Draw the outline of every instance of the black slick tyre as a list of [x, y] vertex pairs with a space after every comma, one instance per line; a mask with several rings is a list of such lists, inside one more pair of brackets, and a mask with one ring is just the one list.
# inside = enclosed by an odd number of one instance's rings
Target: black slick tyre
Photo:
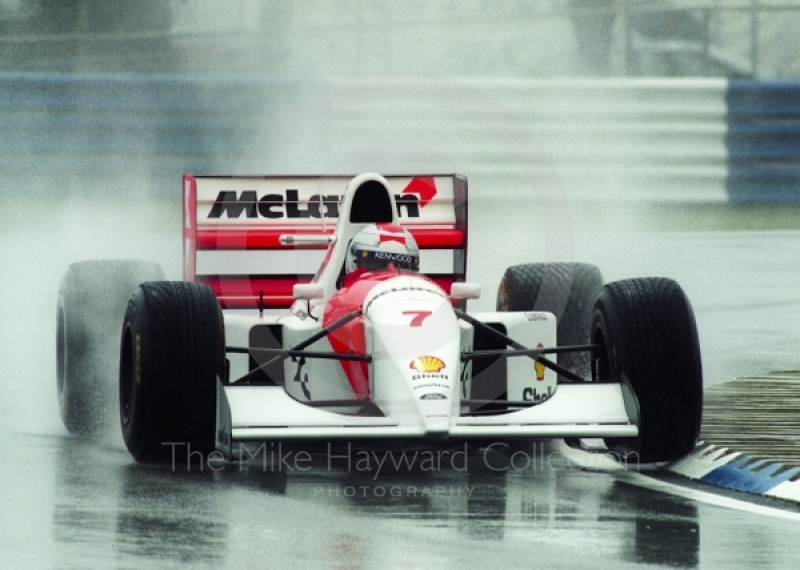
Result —
[[119, 372], [120, 423], [125, 444], [136, 462], [151, 462], [186, 461], [191, 452], [204, 461], [215, 448], [216, 412], [216, 378], [224, 379], [225, 359], [224, 326], [219, 302], [210, 288], [197, 282], [163, 282], [143, 283], [133, 294], [128, 304], [123, 323]]
[[[591, 335], [590, 326], [594, 303], [604, 283], [600, 269], [594, 265], [582, 263], [532, 263], [509, 267], [503, 275], [498, 289], [497, 311], [545, 311], [555, 314], [557, 321], [557, 344], [561, 346], [589, 344]], [[591, 373], [591, 355], [587, 351], [558, 354], [558, 364], [587, 380]], [[566, 381], [560, 375], [559, 381]]]
[[68, 268], [60, 284], [57, 308], [56, 352], [57, 358], [57, 394], [62, 422], [70, 433], [87, 436], [97, 436], [116, 423], [117, 396], [116, 391], [119, 351], [119, 332], [128, 299], [133, 291], [141, 282], [164, 279], [158, 263], [132, 260], [92, 260], [73, 263]]
[[610, 450], [628, 462], [650, 463], [672, 461], [684, 456], [694, 448], [700, 431], [702, 416], [703, 386], [701, 358], [695, 318], [690, 302], [677, 282], [664, 278], [638, 278], [608, 283], [601, 292], [594, 309], [592, 321], [593, 342], [606, 346], [597, 363], [598, 378], [628, 383], [638, 402], [639, 438], [606, 440]]

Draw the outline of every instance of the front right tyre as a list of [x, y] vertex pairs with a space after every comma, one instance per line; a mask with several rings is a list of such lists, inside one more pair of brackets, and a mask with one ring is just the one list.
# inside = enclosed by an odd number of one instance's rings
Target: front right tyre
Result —
[[677, 460], [692, 451], [698, 438], [702, 420], [703, 382], [699, 343], [694, 314], [688, 298], [676, 281], [664, 278], [637, 278], [608, 283], [599, 294], [592, 316], [592, 341], [606, 346], [597, 363], [597, 374], [600, 381], [609, 380], [627, 384], [635, 395], [639, 429], [639, 437], [605, 440], [610, 451], [627, 462], [652, 463]]

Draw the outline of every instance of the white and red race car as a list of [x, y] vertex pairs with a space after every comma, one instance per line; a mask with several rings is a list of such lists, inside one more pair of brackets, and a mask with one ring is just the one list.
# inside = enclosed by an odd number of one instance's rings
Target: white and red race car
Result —
[[[138, 462], [173, 460], [176, 444], [199, 454], [229, 459], [239, 456], [239, 446], [256, 442], [445, 442], [561, 438], [588, 449], [635, 455], [638, 462], [675, 460], [693, 449], [699, 432], [702, 408], [702, 374], [698, 338], [691, 305], [677, 282], [664, 278], [629, 279], [604, 285], [597, 267], [579, 263], [535, 263], [510, 267], [500, 281], [496, 312], [467, 313], [466, 302], [479, 296], [480, 286], [465, 281], [468, 237], [466, 178], [460, 175], [384, 176], [368, 173], [353, 177], [184, 177], [184, 281], [164, 281], [155, 264], [130, 261], [94, 261], [72, 264], [62, 281], [58, 310], [58, 391], [63, 421], [72, 433], [90, 433], [102, 424], [102, 412], [118, 386], [119, 413], [125, 445]], [[421, 249], [419, 273], [391, 269], [364, 275], [353, 284], [341, 285], [349, 243], [361, 229], [372, 223], [399, 224], [410, 232]], [[103, 371], [102, 355], [119, 356], [118, 384]], [[121, 348], [111, 349], [108, 340], [122, 321]]]

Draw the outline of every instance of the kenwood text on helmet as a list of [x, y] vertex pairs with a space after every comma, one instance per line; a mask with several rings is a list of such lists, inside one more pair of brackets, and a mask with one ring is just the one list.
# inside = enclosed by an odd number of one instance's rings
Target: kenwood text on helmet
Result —
[[348, 274], [360, 269], [371, 272], [387, 269], [391, 264], [396, 268], [417, 272], [419, 268], [419, 249], [415, 240], [409, 231], [397, 224], [382, 223], [368, 225], [358, 232], [350, 242], [346, 257], [345, 270]]

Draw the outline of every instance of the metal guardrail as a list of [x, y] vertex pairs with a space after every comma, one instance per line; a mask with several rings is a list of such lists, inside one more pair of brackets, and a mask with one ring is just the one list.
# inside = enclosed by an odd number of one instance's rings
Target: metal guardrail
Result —
[[296, 84], [276, 81], [250, 83], [246, 81], [142, 74], [96, 74], [92, 75], [8, 73], [0, 75], [0, 128], [4, 134], [0, 139], [0, 193], [37, 189], [48, 193], [141, 191], [172, 194], [183, 172], [205, 173], [228, 172], [253, 137], [254, 117], [267, 116], [293, 95]]
[[0, 139], [0, 194], [18, 190], [21, 184], [46, 191], [143, 191], [173, 194], [182, 173], [228, 174], [352, 172], [368, 161], [384, 171], [460, 171], [480, 186], [502, 193], [563, 192], [573, 198], [598, 201], [609, 200], [724, 201], [727, 170], [725, 80], [560, 80], [538, 81], [496, 80], [339, 80], [310, 82], [261, 79], [136, 75], [0, 74], [0, 128], [6, 135]]
[[181, 174], [352, 172], [367, 160], [387, 171], [461, 171], [483, 186], [507, 193], [561, 192], [575, 199], [771, 203], [800, 202], [800, 82], [764, 82], [705, 79], [519, 80], [363, 80], [299, 81], [256, 78], [115, 74], [80, 75], [0, 73], [0, 194], [34, 188], [82, 192], [144, 191], [171, 195]]

